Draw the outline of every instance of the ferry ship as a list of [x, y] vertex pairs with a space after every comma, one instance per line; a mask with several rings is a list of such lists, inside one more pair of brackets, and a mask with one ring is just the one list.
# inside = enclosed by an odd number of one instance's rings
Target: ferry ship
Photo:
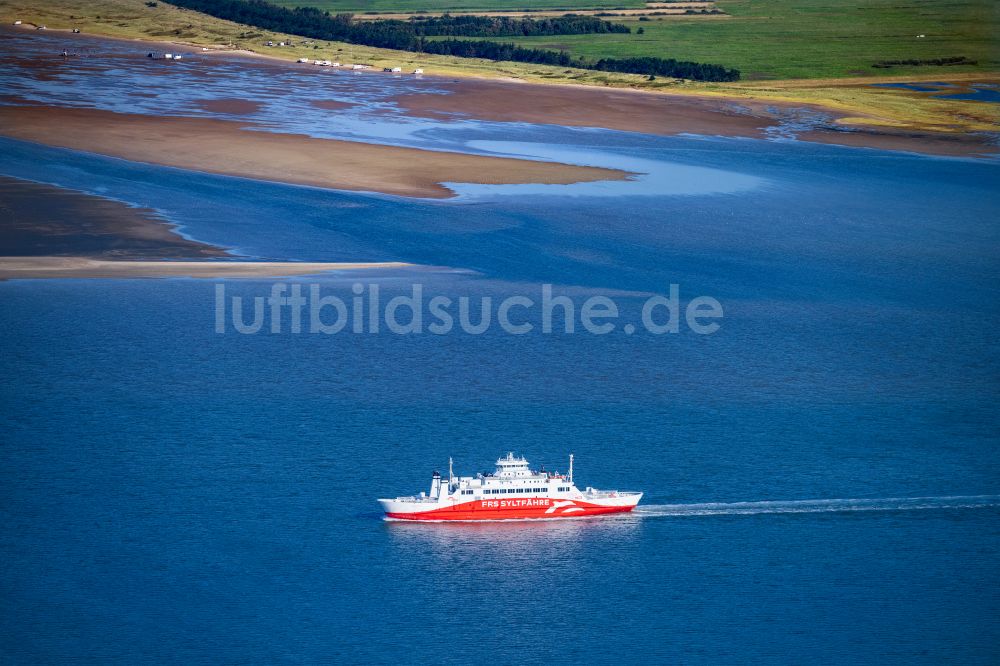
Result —
[[430, 490], [414, 496], [378, 500], [388, 520], [425, 521], [476, 521], [574, 518], [631, 511], [640, 501], [643, 493], [601, 490], [588, 487], [582, 491], [575, 486], [573, 478], [573, 455], [569, 455], [569, 471], [566, 475], [531, 470], [525, 458], [510, 453], [497, 460], [495, 472], [463, 477], [454, 476], [451, 458], [447, 480], [436, 470], [432, 476]]

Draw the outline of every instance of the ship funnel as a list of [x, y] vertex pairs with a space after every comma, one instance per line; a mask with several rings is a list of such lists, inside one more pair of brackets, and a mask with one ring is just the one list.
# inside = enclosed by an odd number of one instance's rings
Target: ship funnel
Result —
[[435, 470], [432, 475], [432, 479], [431, 484], [429, 495], [432, 498], [438, 498], [441, 482], [441, 476], [439, 472]]

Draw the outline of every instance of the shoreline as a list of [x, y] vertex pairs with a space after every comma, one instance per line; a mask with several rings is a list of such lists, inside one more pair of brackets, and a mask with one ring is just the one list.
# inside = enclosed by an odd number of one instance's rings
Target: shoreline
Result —
[[[675, 81], [649, 86], [633, 75], [610, 76], [602, 84], [550, 79], [507, 71], [509, 63], [470, 62], [467, 69], [450, 69], [456, 65], [424, 64], [420, 54], [359, 47], [359, 63], [371, 58], [377, 70], [389, 53], [407, 66], [417, 61], [430, 70], [423, 77], [441, 86], [517, 85], [516, 94], [544, 98], [554, 95], [553, 90], [565, 91], [568, 96], [629, 93], [641, 95], [643, 105], [691, 104], [701, 108], [720, 106], [715, 112], [725, 114], [725, 107], [742, 106], [751, 108], [763, 124], [773, 119], [772, 108], [780, 112], [806, 109], [830, 116], [828, 126], [805, 132], [799, 140], [950, 156], [973, 156], [998, 153], [991, 134], [1000, 133], [1000, 116], [989, 103], [934, 100], [912, 95], [906, 91], [871, 88], [872, 84], [926, 80], [963, 82], [975, 80], [1000, 81], [997, 72], [881, 76], [828, 79], [745, 81], [723, 84]], [[123, 43], [190, 49], [200, 55], [217, 55], [282, 67], [313, 67], [294, 62], [300, 51], [277, 54], [179, 40], [169, 41], [89, 33], [71, 34], [68, 29], [47, 29], [90, 40], [108, 39]], [[593, 112], [582, 126], [635, 131]], [[722, 136], [751, 136], [741, 120], [735, 129], [714, 122], [711, 133]], [[473, 117], [489, 120], [479, 104], [443, 112], [481, 111]], [[698, 122], [684, 127], [655, 133], [699, 132]], [[382, 72], [367, 70], [363, 74], [378, 75]], [[522, 121], [517, 114], [509, 118]], [[8, 25], [4, 30], [19, 30]]]

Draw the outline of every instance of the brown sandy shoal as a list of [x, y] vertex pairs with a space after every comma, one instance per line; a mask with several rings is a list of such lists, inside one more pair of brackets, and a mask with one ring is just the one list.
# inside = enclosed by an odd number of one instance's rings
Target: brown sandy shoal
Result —
[[842, 131], [821, 129], [801, 133], [796, 137], [802, 141], [853, 147], [870, 148], [893, 151], [903, 151], [944, 156], [963, 157], [996, 153], [996, 147], [983, 137], [975, 134], [919, 133], [892, 130], [880, 131]]
[[412, 265], [399, 262], [379, 262], [371, 263], [349, 262], [261, 262], [229, 261], [121, 261], [76, 257], [0, 257], [0, 280], [21, 279], [92, 278], [117, 278], [121, 279], [186, 277], [197, 278], [259, 278], [310, 275], [339, 270], [362, 270], [416, 268]]
[[249, 100], [233, 98], [218, 98], [220, 99], [202, 100], [196, 103], [196, 106], [204, 110], [214, 113], [222, 113], [236, 115], [250, 115], [258, 111], [262, 105], [260, 102]]
[[132, 207], [114, 200], [56, 187], [8, 177], [0, 175], [0, 256], [81, 256], [110, 259], [141, 259], [208, 258], [229, 256], [224, 249], [185, 238], [174, 231], [174, 226], [149, 209]]
[[340, 110], [352, 107], [354, 104], [338, 100], [312, 100], [308, 103], [314, 107], [326, 110]]
[[484, 120], [504, 122], [520, 122], [585, 127], [594, 127], [655, 134], [674, 134], [684, 132], [715, 135], [762, 137], [766, 127], [776, 124], [776, 120], [759, 104], [750, 112], [751, 106], [740, 101], [741, 107], [749, 112], [738, 112], [732, 103], [725, 100], [617, 89], [468, 79], [436, 82], [436, 87], [446, 89], [450, 94], [414, 93], [397, 96], [394, 101], [413, 115], [441, 118], [444, 114], [458, 113]]
[[221, 248], [185, 238], [176, 233], [174, 226], [149, 209], [131, 207], [115, 200], [0, 175], [0, 279], [89, 278], [154, 278], [177, 277], [210, 278], [251, 278], [308, 275], [338, 270], [417, 268], [409, 264], [394, 262], [260, 262], [219, 260], [231, 256]]
[[[834, 118], [845, 114], [831, 108], [805, 103], [774, 102], [722, 96], [703, 96], [581, 86], [466, 79], [436, 81], [436, 87], [445, 89], [450, 94], [414, 93], [397, 96], [394, 101], [412, 115], [442, 119], [454, 114], [498, 122], [520, 122], [601, 128], [661, 135], [685, 133], [763, 138], [767, 127], [778, 126], [780, 112], [796, 109], [812, 109]], [[799, 134], [799, 140], [841, 145], [906, 151], [949, 156], [971, 156], [997, 152], [988, 136], [968, 133], [912, 131], [858, 125], [852, 132], [820, 128]]]
[[0, 135], [61, 147], [178, 168], [278, 182], [347, 190], [372, 191], [405, 196], [445, 198], [454, 194], [441, 183], [450, 182], [498, 184], [534, 183], [559, 184], [626, 178], [629, 174], [618, 170], [455, 153], [440, 152], [252, 130], [250, 123], [214, 119], [145, 116], [96, 110], [38, 106], [34, 107], [0, 107]]

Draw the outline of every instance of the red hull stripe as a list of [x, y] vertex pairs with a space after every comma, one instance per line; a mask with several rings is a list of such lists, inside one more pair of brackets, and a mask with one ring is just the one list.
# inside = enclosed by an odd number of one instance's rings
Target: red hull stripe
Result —
[[635, 505], [615, 506], [606, 506], [575, 500], [559, 500], [547, 498], [526, 498], [502, 500], [477, 500], [421, 512], [387, 512], [385, 517], [400, 520], [431, 521], [454, 520], [493, 520], [565, 518], [629, 512], [633, 509]]

